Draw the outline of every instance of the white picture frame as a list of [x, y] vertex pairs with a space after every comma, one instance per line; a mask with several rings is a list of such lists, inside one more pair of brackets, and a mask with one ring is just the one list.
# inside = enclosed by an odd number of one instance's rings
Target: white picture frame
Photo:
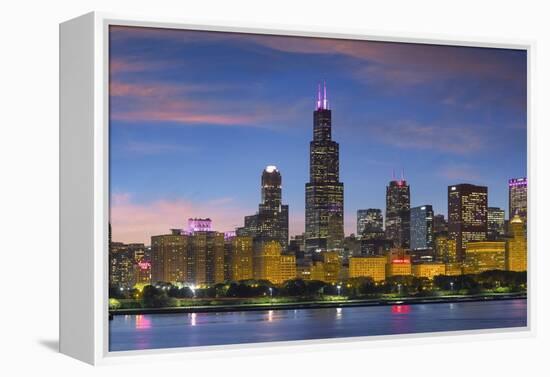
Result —
[[514, 336], [533, 336], [535, 332], [534, 304], [535, 258], [533, 226], [529, 222], [528, 263], [528, 326], [524, 329], [478, 330], [367, 337], [328, 339], [225, 346], [213, 346], [135, 351], [108, 352], [108, 189], [109, 134], [108, 123], [108, 29], [110, 25], [119, 25], [265, 34], [320, 37], [395, 42], [405, 42], [480, 47], [512, 48], [526, 50], [528, 70], [527, 110], [528, 136], [529, 213], [531, 218], [536, 219], [533, 203], [535, 174], [531, 162], [533, 139], [531, 87], [533, 67], [534, 42], [436, 36], [392, 34], [320, 27], [302, 26], [241, 24], [225, 22], [207, 25], [196, 21], [137, 17], [93, 12], [60, 24], [60, 352], [91, 364], [103, 364], [122, 360], [165, 357], [175, 358], [220, 356], [238, 353], [246, 354], [267, 352], [277, 346], [278, 352], [290, 352], [297, 347], [307, 346], [314, 349], [338, 349], [344, 347], [373, 347], [392, 342], [415, 343], [456, 340], [475, 340], [481, 337], [504, 338]]

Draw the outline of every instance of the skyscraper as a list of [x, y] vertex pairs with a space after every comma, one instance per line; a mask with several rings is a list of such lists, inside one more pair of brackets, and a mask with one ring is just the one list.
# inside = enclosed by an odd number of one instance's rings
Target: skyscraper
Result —
[[370, 209], [359, 209], [357, 212], [357, 237], [361, 239], [364, 238], [370, 239], [373, 238], [378, 238], [383, 232], [383, 220], [382, 211], [379, 209], [368, 208]]
[[392, 240], [397, 248], [398, 247], [408, 248], [410, 243], [410, 188], [406, 181], [402, 178], [401, 180], [392, 180], [386, 188], [386, 224], [385, 228], [386, 238]]
[[489, 207], [488, 210], [487, 220], [488, 232], [488, 238], [491, 240], [497, 240], [505, 235], [505, 212], [503, 209], [496, 207]]
[[453, 240], [456, 244], [456, 251], [457, 261], [460, 262], [464, 260], [466, 248], [466, 244], [470, 241], [484, 241], [487, 237], [487, 232], [488, 194], [487, 187], [468, 184], [461, 184], [448, 187], [448, 225], [449, 239]]
[[259, 209], [256, 214], [245, 217], [245, 227], [237, 229], [237, 235], [253, 237], [256, 244], [260, 245], [268, 241], [278, 241], [283, 249], [286, 250], [288, 246], [288, 228], [288, 205], [282, 204], [282, 177], [277, 167], [273, 165], [269, 165], [263, 170], [261, 180], [261, 201], [259, 205]]
[[512, 220], [516, 214], [520, 217], [526, 227], [527, 219], [527, 195], [528, 191], [527, 184], [527, 177], [522, 178], [513, 178], [508, 181], [509, 193], [509, 213], [508, 211], [509, 220]]
[[306, 251], [309, 255], [314, 250], [342, 249], [344, 236], [344, 188], [343, 183], [339, 181], [339, 145], [331, 138], [331, 117], [325, 84], [322, 97], [320, 85], [319, 87], [316, 108], [313, 114], [313, 139], [310, 143], [310, 180], [305, 186], [306, 201], [305, 208], [305, 221]]
[[424, 205], [422, 206], [412, 208], [410, 212], [410, 248], [413, 250], [421, 250], [432, 249], [434, 248], [433, 227], [433, 210], [431, 205]]

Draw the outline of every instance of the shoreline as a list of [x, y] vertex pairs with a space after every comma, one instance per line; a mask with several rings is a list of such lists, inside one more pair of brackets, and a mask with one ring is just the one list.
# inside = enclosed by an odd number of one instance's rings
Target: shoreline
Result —
[[522, 293], [485, 294], [466, 296], [442, 296], [420, 297], [387, 298], [365, 299], [334, 301], [312, 301], [296, 302], [272, 304], [273, 303], [264, 304], [218, 305], [198, 306], [176, 307], [154, 308], [140, 308], [109, 310], [109, 318], [118, 315], [162, 314], [197, 313], [228, 312], [276, 310], [312, 309], [329, 308], [359, 307], [424, 304], [470, 302], [521, 299], [527, 299], [527, 292], [520, 292]]

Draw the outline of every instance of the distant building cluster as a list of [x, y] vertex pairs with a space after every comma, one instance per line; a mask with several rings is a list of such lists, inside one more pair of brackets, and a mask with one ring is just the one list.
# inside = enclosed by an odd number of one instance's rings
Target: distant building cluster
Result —
[[436, 276], [470, 274], [491, 270], [527, 271], [527, 178], [510, 178], [508, 220], [503, 209], [489, 206], [488, 187], [464, 183], [449, 186], [447, 190], [447, 218], [442, 214], [435, 214], [432, 205], [427, 204], [411, 207], [411, 189], [403, 174], [400, 179], [393, 178], [386, 187], [386, 211], [375, 208], [357, 210], [357, 234], [344, 235], [344, 187], [339, 176], [339, 145], [331, 139], [332, 117], [325, 86], [319, 88], [313, 118], [313, 139], [310, 143], [310, 164], [309, 181], [305, 185], [305, 233], [289, 238], [289, 206], [283, 203], [281, 171], [274, 165], [267, 166], [261, 174], [261, 200], [256, 213], [245, 217], [243, 226], [227, 232], [215, 231], [211, 219], [190, 218], [186, 229], [173, 229], [165, 234], [152, 236], [150, 247], [143, 244], [125, 244], [110, 241], [110, 285], [118, 287], [132, 287], [138, 284], [165, 282], [207, 286], [228, 281], [267, 280], [276, 285], [292, 279], [318, 280], [332, 284], [349, 278], [368, 277], [379, 283], [392, 276], [410, 275], [432, 279]]

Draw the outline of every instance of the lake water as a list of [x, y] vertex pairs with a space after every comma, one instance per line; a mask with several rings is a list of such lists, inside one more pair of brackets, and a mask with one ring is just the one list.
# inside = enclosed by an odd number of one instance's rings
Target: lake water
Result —
[[363, 336], [418, 333], [428, 332], [523, 327], [527, 325], [527, 299], [495, 301], [427, 304], [337, 308], [288, 310], [275, 310], [214, 313], [148, 314], [140, 315], [117, 315], [110, 322], [110, 351], [137, 350], [163, 348], [297, 340]]

